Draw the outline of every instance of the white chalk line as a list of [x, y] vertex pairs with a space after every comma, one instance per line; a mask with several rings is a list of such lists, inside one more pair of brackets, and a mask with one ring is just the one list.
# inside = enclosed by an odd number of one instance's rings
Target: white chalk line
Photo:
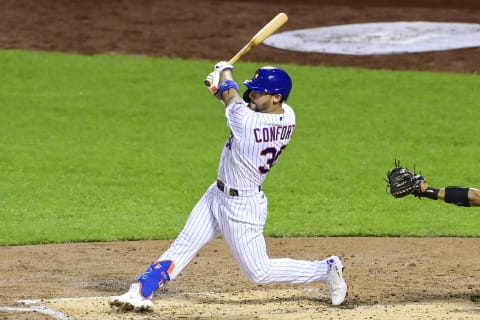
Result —
[[[36, 312], [48, 315], [58, 320], [74, 320], [75, 318], [40, 304], [40, 300], [30, 300], [29, 303], [30, 306], [26, 307], [0, 307], [0, 311], [24, 312]], [[38, 301], [35, 304], [34, 301]]]

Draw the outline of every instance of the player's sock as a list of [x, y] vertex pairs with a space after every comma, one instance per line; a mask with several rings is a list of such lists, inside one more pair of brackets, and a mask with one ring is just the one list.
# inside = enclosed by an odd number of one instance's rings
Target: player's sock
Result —
[[170, 273], [173, 271], [174, 265], [173, 261], [169, 260], [163, 261], [158, 261], [151, 264], [142, 275], [139, 276], [138, 280], [141, 284], [141, 291], [142, 295], [146, 298], [151, 298], [154, 291], [163, 286], [170, 280]]

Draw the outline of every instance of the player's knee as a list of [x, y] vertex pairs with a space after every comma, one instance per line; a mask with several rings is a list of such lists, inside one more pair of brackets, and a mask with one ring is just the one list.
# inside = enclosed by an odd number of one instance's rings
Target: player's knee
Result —
[[268, 268], [251, 268], [253, 269], [243, 270], [244, 275], [246, 276], [248, 280], [254, 284], [258, 285], [267, 284], [271, 282], [269, 277]]
[[264, 276], [254, 275], [249, 275], [251, 276], [247, 276], [247, 277], [252, 283], [256, 285], [260, 285], [267, 284], [271, 282], [268, 277], [269, 276], [262, 275]]

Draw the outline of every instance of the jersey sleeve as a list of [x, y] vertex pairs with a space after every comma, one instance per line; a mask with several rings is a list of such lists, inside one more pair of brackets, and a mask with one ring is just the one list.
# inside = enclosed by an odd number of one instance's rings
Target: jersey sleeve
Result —
[[225, 113], [227, 120], [227, 125], [235, 136], [240, 137], [243, 131], [243, 123], [245, 118], [251, 110], [248, 108], [247, 103], [243, 101], [238, 100], [233, 102], [225, 109]]

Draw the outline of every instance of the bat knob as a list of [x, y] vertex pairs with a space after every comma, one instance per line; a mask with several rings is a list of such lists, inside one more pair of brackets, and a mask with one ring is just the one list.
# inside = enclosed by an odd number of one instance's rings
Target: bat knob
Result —
[[208, 87], [210, 87], [210, 85], [211, 85], [209, 80], [204, 80], [204, 84]]

